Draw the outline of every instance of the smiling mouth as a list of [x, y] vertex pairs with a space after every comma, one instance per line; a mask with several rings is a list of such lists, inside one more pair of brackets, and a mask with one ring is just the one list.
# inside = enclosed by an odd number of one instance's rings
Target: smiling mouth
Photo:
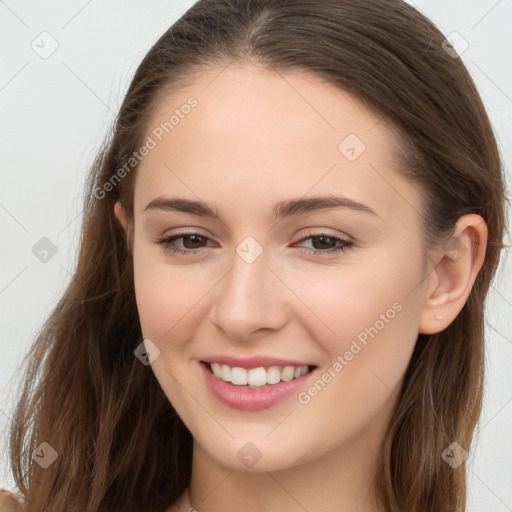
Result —
[[266, 387], [300, 378], [314, 370], [317, 367], [313, 365], [293, 366], [279, 366], [261, 367], [248, 369], [234, 366], [233, 367], [226, 364], [212, 363], [205, 361], [201, 361], [215, 377], [237, 386], [253, 389]]

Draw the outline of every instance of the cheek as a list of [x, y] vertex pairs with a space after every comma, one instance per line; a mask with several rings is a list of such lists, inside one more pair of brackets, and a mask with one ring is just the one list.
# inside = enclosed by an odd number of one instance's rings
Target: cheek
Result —
[[135, 268], [135, 290], [137, 305], [142, 331], [145, 338], [149, 338], [159, 344], [179, 326], [179, 319], [186, 317], [187, 310], [191, 308], [189, 304], [193, 299], [190, 286], [184, 286], [184, 282], [180, 280], [170, 282], [167, 275], [155, 268]]
[[[215, 284], [218, 279], [217, 274], [206, 269], [200, 270], [191, 265], [170, 265], [165, 259], [165, 255], [156, 255], [155, 250], [144, 248], [134, 249], [134, 281], [136, 300], [143, 336], [150, 339], [162, 348], [168, 348], [186, 344], [189, 336], [193, 335], [193, 327], [198, 325], [200, 315], [204, 316], [205, 295]], [[167, 342], [172, 339], [172, 346]]]
[[421, 280], [420, 267], [411, 263], [419, 260], [406, 256], [402, 258], [393, 251], [382, 251], [372, 264], [350, 265], [342, 265], [334, 267], [321, 267], [304, 275], [300, 280], [290, 274], [288, 282], [293, 282], [293, 290], [305, 305], [303, 318], [312, 318], [308, 323], [312, 331], [312, 338], [320, 342], [331, 357], [341, 354], [350, 349], [352, 341], [356, 339], [363, 344], [373, 339], [390, 339], [385, 342], [391, 344], [401, 331], [409, 339], [415, 335], [415, 324], [419, 317], [419, 304], [412, 301], [415, 295], [410, 293]]
[[[276, 280], [276, 286], [287, 286], [289, 290], [275, 295], [281, 300], [295, 306], [295, 311], [303, 310], [302, 318], [316, 318], [319, 328], [323, 327], [322, 337], [338, 339], [340, 334], [353, 336], [378, 319], [381, 313], [386, 313], [397, 301], [403, 303], [420, 278], [419, 269], [407, 264], [412, 258], [401, 259], [395, 254], [381, 253], [371, 265], [338, 265], [334, 266], [308, 265], [300, 268], [290, 265], [287, 270], [282, 267], [278, 272], [282, 281]], [[188, 323], [192, 314], [208, 301], [207, 293], [212, 292], [218, 280], [218, 271], [206, 265], [171, 265], [165, 261], [165, 255], [157, 258], [153, 250], [136, 246], [134, 256], [134, 274], [136, 297], [142, 325], [151, 326], [165, 325], [169, 329], [181, 318]], [[340, 332], [340, 322], [343, 326]]]
[[342, 403], [345, 410], [358, 411], [358, 415], [372, 415], [386, 401], [398, 392], [400, 382], [409, 362], [417, 337], [421, 304], [418, 293], [411, 293], [421, 280], [420, 254], [412, 254], [416, 249], [410, 249], [401, 253], [393, 248], [379, 252], [379, 259], [372, 264], [336, 269], [303, 283], [298, 293], [307, 298], [306, 302], [322, 321], [309, 322], [311, 336], [327, 354], [325, 380], [334, 383], [326, 385], [317, 403]]

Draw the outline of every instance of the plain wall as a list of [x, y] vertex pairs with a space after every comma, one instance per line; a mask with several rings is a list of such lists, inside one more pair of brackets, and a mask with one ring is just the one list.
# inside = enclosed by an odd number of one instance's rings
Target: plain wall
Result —
[[[4, 433], [15, 399], [13, 392], [20, 380], [15, 372], [39, 329], [66, 286], [74, 265], [79, 233], [84, 178], [95, 154], [118, 109], [133, 73], [145, 53], [156, 40], [193, 2], [189, 1], [128, 1], [94, 2], [85, 0], [38, 2], [6, 0], [0, 4], [2, 58], [0, 62], [1, 151], [0, 222], [2, 241], [0, 276], [0, 319], [2, 356], [0, 360], [0, 430]], [[469, 485], [469, 512], [499, 512], [512, 510], [512, 442], [510, 434], [512, 423], [512, 305], [510, 247], [504, 254], [498, 277], [494, 281], [488, 303], [486, 393], [479, 435], [470, 454]], [[417, 0], [413, 3], [447, 35], [456, 30], [469, 45], [462, 57], [478, 87], [489, 114], [501, 147], [509, 185], [511, 180], [512, 102], [512, 3], [508, 1]], [[50, 250], [44, 237], [51, 241], [57, 252], [44, 263], [32, 250], [38, 243]], [[0, 487], [13, 488], [5, 456], [6, 444], [0, 446], [4, 458], [0, 473]], [[45, 59], [40, 55], [50, 51], [58, 43], [56, 51]], [[46, 30], [51, 36], [39, 35]]]

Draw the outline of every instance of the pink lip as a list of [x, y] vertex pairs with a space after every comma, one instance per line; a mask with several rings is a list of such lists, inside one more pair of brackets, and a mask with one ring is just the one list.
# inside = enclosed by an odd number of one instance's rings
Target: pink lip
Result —
[[282, 382], [253, 389], [241, 386], [234, 385], [216, 377], [212, 374], [206, 363], [199, 362], [200, 370], [203, 374], [205, 380], [208, 387], [212, 393], [220, 402], [229, 407], [241, 410], [250, 411], [256, 411], [270, 408], [291, 395], [298, 392], [301, 387], [305, 387], [307, 382], [312, 376], [317, 373], [317, 369], [311, 371], [300, 377], [287, 382]]
[[276, 358], [268, 356], [255, 356], [248, 358], [241, 358], [224, 355], [214, 355], [203, 358], [203, 361], [211, 363], [226, 364], [232, 367], [239, 367], [249, 369], [261, 367], [282, 366], [314, 366], [310, 363], [295, 360], [291, 360]]

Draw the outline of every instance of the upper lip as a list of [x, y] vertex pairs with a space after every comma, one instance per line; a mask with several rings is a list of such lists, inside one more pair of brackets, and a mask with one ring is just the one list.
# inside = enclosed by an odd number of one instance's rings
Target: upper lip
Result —
[[202, 361], [209, 363], [225, 364], [232, 367], [239, 367], [249, 369], [261, 367], [282, 366], [293, 366], [297, 367], [304, 366], [316, 366], [308, 362], [265, 356], [255, 356], [247, 358], [243, 358], [225, 355], [213, 355], [204, 358]]

